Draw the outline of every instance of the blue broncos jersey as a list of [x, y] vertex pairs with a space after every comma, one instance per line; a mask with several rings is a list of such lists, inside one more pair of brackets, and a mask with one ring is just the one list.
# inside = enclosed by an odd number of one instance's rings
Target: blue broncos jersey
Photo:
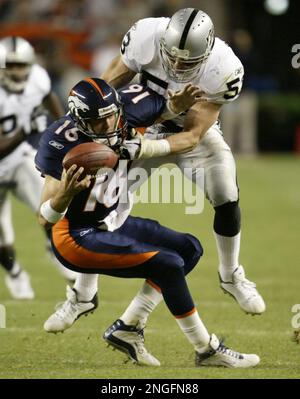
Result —
[[[92, 180], [91, 186], [74, 197], [68, 209], [66, 216], [72, 224], [83, 226], [92, 225], [96, 224], [110, 214], [113, 210], [117, 208], [120, 196], [122, 191], [120, 186], [122, 179], [110, 179], [106, 180], [101, 176]], [[35, 160], [36, 166], [42, 175], [49, 175], [60, 180], [63, 169], [62, 164], [63, 159], [67, 152], [76, 146], [83, 143], [92, 141], [89, 137], [79, 131], [70, 116], [65, 115], [47, 128], [40, 141], [38, 151]], [[166, 100], [160, 95], [145, 86], [137, 84], [133, 84], [125, 87], [118, 91], [122, 101], [124, 108], [125, 117], [130, 127], [134, 128], [151, 126], [159, 117], [164, 110]], [[114, 192], [114, 188], [119, 194], [110, 199], [109, 203], [103, 201], [106, 191]], [[125, 176], [127, 170], [116, 171], [121, 176]], [[118, 185], [115, 187], [111, 187], [112, 184]]]

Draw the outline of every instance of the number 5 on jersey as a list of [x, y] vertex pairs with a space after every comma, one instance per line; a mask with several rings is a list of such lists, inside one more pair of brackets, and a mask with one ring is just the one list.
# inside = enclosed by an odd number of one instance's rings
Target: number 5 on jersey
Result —
[[237, 78], [229, 82], [227, 82], [227, 86], [228, 90], [224, 96], [224, 99], [229, 100], [231, 100], [235, 98], [240, 94], [242, 87], [243, 78], [237, 77]]

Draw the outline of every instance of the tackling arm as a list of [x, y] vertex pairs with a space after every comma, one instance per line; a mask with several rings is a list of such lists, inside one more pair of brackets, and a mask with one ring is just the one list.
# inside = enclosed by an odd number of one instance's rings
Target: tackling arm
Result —
[[127, 67], [122, 60], [122, 56], [116, 56], [112, 61], [106, 70], [101, 76], [102, 80], [103, 79], [109, 84], [115, 88], [118, 89], [126, 85], [127, 84], [135, 77], [136, 73]]
[[184, 132], [175, 134], [166, 139], [158, 140], [151, 140], [141, 137], [141, 143], [138, 158], [141, 159], [163, 156], [170, 154], [176, 154], [188, 152], [195, 148], [199, 143], [207, 131], [217, 120], [219, 116], [221, 105], [219, 105], [207, 102], [199, 102], [192, 106], [192, 107], [188, 112], [185, 119]]
[[170, 149], [171, 153], [184, 153], [189, 151], [196, 147], [199, 143], [205, 134], [209, 129], [218, 119], [220, 113], [221, 105], [211, 103], [207, 102], [202, 102], [200, 103], [196, 103], [189, 111], [186, 116], [185, 121], [184, 128], [184, 132], [173, 135], [167, 138], [170, 145]]

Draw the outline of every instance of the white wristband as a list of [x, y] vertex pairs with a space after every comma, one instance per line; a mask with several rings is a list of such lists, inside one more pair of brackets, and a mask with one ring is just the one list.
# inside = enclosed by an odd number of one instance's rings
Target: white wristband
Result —
[[165, 139], [155, 140], [151, 140], [143, 138], [142, 137], [141, 143], [141, 147], [138, 159], [146, 159], [154, 157], [158, 157], [168, 155], [171, 151], [170, 145], [168, 141]]
[[62, 213], [56, 211], [51, 207], [50, 198], [49, 200], [44, 202], [41, 206], [40, 209], [40, 213], [46, 221], [47, 220], [49, 223], [54, 224], [56, 223], [63, 218], [66, 212], [66, 211]]

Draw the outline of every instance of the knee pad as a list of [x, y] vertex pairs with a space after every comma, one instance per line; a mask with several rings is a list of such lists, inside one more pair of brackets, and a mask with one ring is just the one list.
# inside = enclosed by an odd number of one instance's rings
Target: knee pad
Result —
[[9, 271], [13, 268], [15, 261], [16, 256], [14, 248], [11, 246], [7, 246], [3, 247], [0, 247], [0, 262], [7, 271]]
[[214, 231], [218, 234], [223, 236], [232, 237], [236, 235], [240, 232], [241, 226], [241, 214], [238, 200], [237, 202], [230, 202], [215, 208]]

